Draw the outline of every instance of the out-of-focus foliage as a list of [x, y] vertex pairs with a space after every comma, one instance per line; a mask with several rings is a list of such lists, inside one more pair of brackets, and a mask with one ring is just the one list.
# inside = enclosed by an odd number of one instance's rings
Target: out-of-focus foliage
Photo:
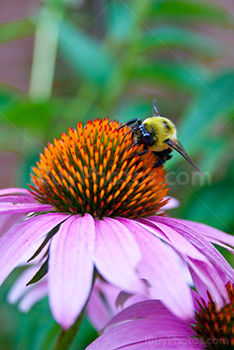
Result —
[[[176, 153], [166, 165], [171, 194], [180, 199], [181, 206], [171, 214], [182, 218], [200, 221], [214, 226], [230, 233], [234, 231], [233, 207], [234, 187], [233, 165], [234, 143], [233, 139], [234, 85], [233, 37], [234, 29], [234, 6], [227, 1], [167, 0], [88, 0], [66, 0], [24, 1], [23, 6], [20, 0], [15, 6], [13, 2], [1, 4], [0, 46], [0, 151], [17, 153], [11, 165], [14, 177], [9, 184], [4, 176], [0, 176], [0, 187], [11, 186], [25, 186], [30, 181], [29, 172], [46, 143], [80, 121], [84, 123], [89, 119], [99, 117], [117, 118], [123, 122], [135, 117], [143, 119], [152, 114], [152, 100], [156, 98], [162, 114], [169, 116], [178, 125], [178, 137], [191, 157], [204, 173], [202, 177]], [[37, 305], [26, 315], [19, 313], [16, 308], [6, 305], [7, 292], [15, 275], [13, 274], [0, 290], [0, 348], [12, 350], [29, 349], [49, 349], [59, 329], [51, 318], [46, 299]], [[80, 339], [88, 342], [96, 335], [90, 325], [85, 320], [80, 337], [72, 348], [77, 349], [85, 348]], [[0, 169], [3, 175], [5, 166], [3, 160]]]

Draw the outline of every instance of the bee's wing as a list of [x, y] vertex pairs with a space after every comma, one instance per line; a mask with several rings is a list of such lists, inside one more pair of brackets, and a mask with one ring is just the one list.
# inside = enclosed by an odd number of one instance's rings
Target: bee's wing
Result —
[[176, 143], [169, 139], [168, 139], [164, 141], [167, 145], [174, 149], [184, 157], [201, 175], [202, 173], [197, 167], [188, 155], [187, 152], [186, 152], [181, 144], [181, 143], [178, 142]]

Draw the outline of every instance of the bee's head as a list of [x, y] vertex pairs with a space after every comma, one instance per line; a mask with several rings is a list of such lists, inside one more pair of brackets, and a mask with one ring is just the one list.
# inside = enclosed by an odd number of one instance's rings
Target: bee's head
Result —
[[162, 151], [171, 147], [164, 141], [170, 140], [174, 142], [175, 143], [177, 142], [177, 138], [175, 125], [167, 118], [159, 116], [153, 116], [153, 117], [145, 119], [142, 124], [148, 132], [150, 132], [154, 135], [153, 138], [153, 142], [150, 146], [150, 148], [154, 151]]
[[139, 138], [140, 142], [141, 143], [148, 147], [149, 147], [153, 146], [155, 137], [155, 134], [153, 128], [149, 128], [143, 123], [140, 125], [139, 125], [137, 133]]
[[179, 153], [200, 173], [200, 171], [189, 157], [185, 150], [183, 148], [177, 141], [177, 134], [175, 125], [167, 118], [161, 116], [155, 99], [153, 105], [154, 110], [153, 117], [148, 118], [141, 122], [138, 127], [136, 132], [138, 136], [138, 140], [153, 152], [161, 152], [165, 150], [175, 150]]

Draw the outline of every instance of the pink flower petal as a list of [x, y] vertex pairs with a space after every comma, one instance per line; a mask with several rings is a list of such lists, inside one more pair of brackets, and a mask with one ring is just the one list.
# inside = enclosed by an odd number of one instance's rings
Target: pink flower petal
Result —
[[19, 309], [23, 312], [28, 312], [32, 307], [35, 304], [46, 296], [48, 292], [48, 287], [46, 282], [44, 281], [40, 281], [38, 284], [34, 285], [32, 289], [30, 289], [26, 295], [22, 298], [19, 304]]
[[103, 335], [96, 340], [91, 345], [87, 347], [87, 350], [111, 350], [124, 349], [139, 350], [148, 349], [152, 350], [159, 349], [185, 349], [187, 350], [202, 349], [204, 345], [200, 340], [192, 339], [194, 333], [188, 324], [183, 322], [168, 312], [168, 310], [158, 301], [147, 301], [133, 305], [116, 316], [114, 318], [106, 329]]
[[187, 319], [193, 317], [194, 311], [193, 312], [194, 307], [190, 289], [184, 277], [184, 272], [181, 265], [173, 252], [168, 246], [150, 232], [143, 228], [138, 223], [134, 223], [130, 220], [126, 219], [119, 219], [132, 232], [141, 249], [144, 257], [138, 265], [138, 269], [141, 277], [147, 280], [151, 287], [150, 292], [151, 297], [157, 299], [161, 299], [164, 304], [175, 314], [182, 318]]
[[122, 224], [117, 220], [109, 218], [105, 218], [102, 220], [95, 220], [96, 228], [96, 242], [95, 263], [98, 270], [103, 277], [109, 282], [129, 292], [144, 292], [144, 285], [137, 275], [137, 265], [141, 258], [141, 252], [131, 232]]
[[[112, 319], [108, 324], [106, 328], [107, 329], [112, 326], [119, 323], [123, 323], [126, 321], [133, 320], [139, 318], [147, 318], [153, 316], [158, 317], [162, 315], [169, 317], [176, 321], [178, 318], [171, 313], [159, 300], [145, 300], [147, 301], [142, 301], [131, 306], [125, 309], [112, 318]], [[180, 319], [179, 322], [181, 322]]]
[[0, 236], [2, 236], [3, 235], [23, 219], [24, 215], [25, 214], [12, 214], [8, 215], [0, 215]]
[[27, 194], [31, 196], [32, 196], [30, 192], [26, 189], [20, 188], [8, 188], [6, 189], [0, 189], [0, 196], [4, 195], [15, 194]]
[[[120, 325], [110, 329], [98, 338], [90, 345], [85, 350], [143, 350], [154, 350], [158, 349], [163, 350], [169, 350], [173, 349], [180, 350], [192, 350], [203, 349], [204, 344], [200, 345], [200, 340], [191, 340], [191, 337], [186, 335], [177, 335], [178, 327], [174, 326], [174, 332], [157, 332], [157, 323], [155, 319], [147, 319], [138, 319], [128, 323], [124, 324], [124, 326]], [[159, 321], [163, 329], [172, 329], [172, 324], [161, 318]]]
[[85, 217], [74, 216], [65, 221], [61, 226], [58, 232], [52, 239], [49, 256], [49, 272], [48, 276], [49, 300], [52, 312], [55, 319], [64, 329], [68, 329], [73, 324], [85, 305], [92, 287], [93, 271], [94, 268], [92, 259], [93, 259], [95, 243], [95, 231], [93, 219], [91, 215], [85, 213]]
[[86, 312], [89, 319], [96, 329], [100, 331], [104, 328], [114, 315], [115, 315], [124, 308], [137, 303], [144, 300], [149, 300], [141, 294], [134, 294], [134, 295], [123, 292], [118, 288], [103, 281], [96, 279], [89, 301], [86, 308]]
[[180, 202], [176, 199], [172, 197], [164, 197], [164, 200], [168, 199], [168, 201], [165, 205], [160, 208], [160, 211], [163, 211], [172, 209], [177, 208], [180, 204]]
[[90, 297], [88, 304], [86, 308], [86, 312], [90, 322], [98, 331], [101, 331], [106, 325], [113, 315], [111, 314], [109, 309], [106, 306], [102, 299], [102, 296], [95, 291], [96, 292], [93, 291]]
[[40, 268], [35, 264], [24, 271], [16, 281], [12, 287], [7, 297], [8, 302], [13, 304], [20, 300], [19, 305], [19, 309], [24, 312], [28, 312], [34, 304], [40, 300], [47, 295], [48, 290], [46, 278], [32, 285], [26, 286], [26, 285]]
[[217, 244], [231, 250], [233, 252], [234, 250], [229, 247], [230, 246], [234, 247], [234, 236], [226, 233], [217, 229], [204, 224], [186, 220], [181, 220], [180, 218], [180, 221], [194, 230], [201, 234], [205, 235], [210, 242]]
[[13, 228], [0, 238], [0, 284], [1, 284], [18, 263], [23, 256], [26, 258], [30, 258], [30, 255], [27, 256], [27, 249], [31, 254], [31, 246], [35, 244], [35, 252], [42, 242], [41, 240], [50, 230], [67, 217], [66, 215], [62, 215], [58, 213], [54, 214], [51, 213], [38, 216], [29, 219]]
[[234, 248], [232, 248], [226, 244], [221, 242], [220, 241], [213, 238], [207, 237], [207, 240], [210, 240], [208, 241], [214, 244], [219, 245], [219, 246], [224, 248], [234, 254]]
[[182, 236], [178, 234], [178, 232], [171, 227], [166, 225], [166, 224], [159, 222], [156, 220], [153, 222], [149, 219], [145, 219], [144, 222], [145, 224], [150, 223], [150, 228], [154, 228], [153, 233], [155, 233], [158, 237], [159, 233], [158, 230], [160, 230], [163, 234], [162, 239], [166, 241], [166, 243], [170, 244], [172, 248], [176, 250], [183, 256], [188, 256], [191, 258], [200, 260], [204, 261], [208, 261], [204, 255], [200, 252], [188, 241]]
[[[207, 238], [203, 236], [201, 232], [196, 231], [192, 228], [184, 224], [181, 220], [177, 219], [168, 218], [160, 217], [150, 217], [148, 220], [160, 223], [160, 222], [172, 228], [176, 231], [182, 236], [189, 242], [195, 246], [205, 257], [227, 275], [230, 280], [234, 280], [234, 271], [219, 251], [209, 242]], [[232, 236], [229, 237], [232, 239]]]
[[39, 204], [32, 195], [10, 195], [6, 196], [0, 196], [0, 202], [4, 202], [19, 203], [32, 203]]
[[205, 264], [200, 261], [191, 261], [189, 265], [192, 278], [193, 278], [194, 285], [197, 290], [202, 297], [207, 301], [207, 289], [209, 291], [218, 308], [222, 307], [225, 302], [229, 302], [228, 294], [225, 285], [228, 281], [226, 278], [225, 283], [220, 275], [218, 270], [214, 268], [212, 264]]
[[98, 278], [95, 283], [88, 303], [86, 308], [86, 312], [89, 319], [94, 326], [99, 331], [103, 329], [113, 316], [117, 313], [116, 302], [117, 297], [120, 290], [117, 288], [107, 283], [101, 282]]
[[40, 268], [36, 265], [34, 266], [32, 266], [27, 269], [18, 277], [16, 281], [11, 288], [7, 298], [8, 302], [13, 304], [14, 303], [18, 302], [18, 300], [22, 298], [34, 285], [25, 286], [29, 282], [39, 269]]
[[31, 203], [21, 204], [23, 203], [15, 204], [11, 203], [7, 202], [8, 203], [0, 203], [0, 214], [7, 214], [22, 213], [37, 212], [41, 212], [51, 210], [55, 209], [52, 207], [54, 206], [43, 204], [35, 203]]
[[118, 296], [117, 301], [116, 299], [116, 304], [115, 306], [120, 308], [120, 310], [129, 306], [145, 300], [147, 300], [150, 298], [145, 295], [139, 294], [129, 294], [122, 291], [121, 291]]
[[[220, 271], [219, 267], [215, 267], [212, 263], [211, 255], [206, 256], [203, 251], [199, 251], [197, 247], [193, 245], [176, 231], [171, 227], [158, 221], [162, 219], [160, 217], [159, 220], [154, 220], [155, 226], [156, 229], [160, 229], [168, 239], [170, 241], [168, 243], [180, 254], [187, 263], [190, 268], [190, 272], [192, 273], [194, 278], [196, 275], [196, 280], [200, 279], [200, 283], [199, 285], [203, 284], [205, 290], [209, 290], [212, 296], [217, 303], [218, 306], [222, 306], [223, 302], [228, 298], [227, 292], [224, 281], [220, 277]], [[222, 255], [207, 241], [207, 245], [211, 245], [212, 253], [215, 254]], [[206, 244], [206, 239], [199, 238], [203, 245]], [[224, 261], [228, 266], [228, 270], [230, 270], [230, 266], [227, 264], [225, 258]], [[153, 222], [150, 220], [145, 220], [145, 224], [148, 221]], [[224, 258], [221, 255], [221, 260]]]

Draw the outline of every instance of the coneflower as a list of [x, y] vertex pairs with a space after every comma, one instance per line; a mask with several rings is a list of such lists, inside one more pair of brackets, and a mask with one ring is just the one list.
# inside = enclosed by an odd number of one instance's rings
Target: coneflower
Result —
[[234, 286], [229, 282], [226, 286], [228, 297], [226, 304], [221, 308], [218, 307], [208, 292], [207, 294], [208, 298], [207, 302], [194, 292], [194, 302], [196, 306], [196, 312], [194, 317], [186, 321], [176, 317], [158, 300], [149, 300], [134, 304], [116, 315], [109, 323], [106, 327], [103, 334], [87, 347], [87, 350], [115, 350], [120, 349], [143, 350], [147, 349], [152, 350], [162, 349], [167, 350], [175, 349], [196, 350], [200, 349], [217, 350], [234, 349]]
[[159, 298], [176, 315], [185, 319], [192, 316], [194, 307], [190, 289], [185, 279], [181, 261], [189, 268], [195, 285], [198, 291], [209, 289], [212, 296], [219, 306], [228, 300], [228, 294], [223, 282], [234, 279], [234, 271], [222, 256], [211, 243], [219, 244], [229, 249], [234, 243], [234, 237], [204, 225], [170, 218], [163, 214], [163, 208], [166, 204], [168, 190], [165, 179], [165, 172], [162, 167], [152, 168], [156, 158], [151, 154], [137, 156], [142, 150], [143, 146], [137, 145], [129, 149], [132, 143], [131, 135], [126, 135], [127, 127], [118, 130], [120, 123], [113, 121], [95, 119], [87, 123], [84, 128], [79, 122], [76, 130], [70, 128], [67, 134], [62, 134], [61, 138], [48, 145], [33, 171], [32, 179], [33, 183], [29, 190], [23, 189], [8, 189], [0, 191], [0, 213], [6, 215], [23, 214], [26, 219], [3, 234], [0, 239], [0, 282], [1, 284], [19, 262], [28, 260], [32, 261], [39, 256], [43, 257], [39, 266], [40, 270], [31, 282], [37, 281], [47, 272], [49, 301], [54, 318], [64, 329], [68, 329], [74, 322], [87, 302], [92, 288], [94, 275], [99, 274], [109, 283], [128, 293], [140, 293], [152, 298]]

